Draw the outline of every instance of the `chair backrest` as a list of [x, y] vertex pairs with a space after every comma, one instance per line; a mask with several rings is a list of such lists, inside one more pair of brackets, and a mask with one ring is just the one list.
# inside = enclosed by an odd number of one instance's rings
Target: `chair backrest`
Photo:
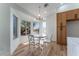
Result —
[[35, 44], [40, 44], [40, 38], [38, 37], [39, 38], [35, 37], [34, 36]]
[[34, 36], [33, 35], [29, 35], [28, 37], [29, 43], [35, 42], [34, 41]]

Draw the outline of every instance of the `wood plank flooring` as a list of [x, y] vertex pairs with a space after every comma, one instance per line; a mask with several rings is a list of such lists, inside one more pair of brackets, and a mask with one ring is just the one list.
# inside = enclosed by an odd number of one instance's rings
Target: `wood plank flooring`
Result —
[[43, 51], [41, 50], [40, 49], [40, 48], [35, 49], [37, 50], [31, 49], [29, 49], [29, 45], [20, 44], [17, 48], [13, 54], [13, 56], [66, 56], [67, 54], [67, 47], [63, 45], [63, 46], [56, 43], [56, 42], [53, 42], [49, 43], [47, 47], [45, 47]]
[[67, 46], [63, 45], [60, 45], [55, 42], [52, 42], [51, 47], [51, 49], [49, 53], [48, 52], [48, 56], [67, 56]]

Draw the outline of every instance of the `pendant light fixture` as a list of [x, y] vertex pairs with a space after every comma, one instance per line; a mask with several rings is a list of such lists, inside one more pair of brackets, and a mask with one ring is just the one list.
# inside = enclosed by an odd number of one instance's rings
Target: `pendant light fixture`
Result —
[[[46, 11], [42, 12], [41, 11], [41, 5], [39, 5], [38, 8], [38, 16], [35, 18], [38, 20], [46, 20], [46, 18], [42, 16], [45, 16], [40, 14], [42, 13], [48, 13]], [[46, 8], [48, 5], [48, 3], [47, 3], [43, 5], [44, 7], [42, 8]]]
[[41, 6], [39, 5], [38, 9], [38, 13], [37, 20], [43, 20], [43, 17], [41, 15]]

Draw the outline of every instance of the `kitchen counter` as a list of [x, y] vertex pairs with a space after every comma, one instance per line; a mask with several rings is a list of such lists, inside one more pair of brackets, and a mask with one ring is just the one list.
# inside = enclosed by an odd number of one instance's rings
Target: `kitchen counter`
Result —
[[67, 55], [70, 56], [79, 56], [79, 38], [73, 37], [67, 37]]

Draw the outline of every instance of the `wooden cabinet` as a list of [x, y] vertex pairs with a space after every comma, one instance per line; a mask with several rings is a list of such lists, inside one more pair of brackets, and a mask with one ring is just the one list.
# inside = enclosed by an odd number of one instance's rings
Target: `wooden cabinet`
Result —
[[67, 43], [67, 22], [70, 21], [74, 21], [79, 20], [79, 9], [75, 9], [75, 10], [66, 11], [66, 12], [57, 13], [57, 43], [64, 45], [68, 44]]
[[66, 14], [67, 20], [71, 20], [70, 21], [74, 20], [78, 20], [79, 18], [79, 9], [74, 9], [76, 10], [67, 11]]
[[57, 15], [57, 26], [61, 26], [61, 23], [62, 15], [63, 14], [59, 13]]
[[67, 43], [66, 39], [67, 41], [66, 36], [66, 27], [64, 25], [62, 28], [62, 31], [60, 27], [57, 28], [57, 43], [62, 45], [66, 45]]
[[66, 14], [67, 20], [74, 20], [75, 18], [75, 11], [71, 10], [73, 11], [68, 11]]
[[61, 37], [61, 44], [62, 44], [66, 45], [67, 43], [67, 37], [66, 32], [67, 34], [66, 30], [67, 32], [66, 27], [67, 26], [63, 26], [62, 28]]
[[76, 19], [79, 20], [79, 9], [76, 9], [75, 12]]
[[[64, 13], [61, 13], [57, 14], [57, 16], [58, 17], [57, 20], [57, 25], [58, 23], [57, 28], [57, 42], [58, 44], [62, 44], [63, 45], [64, 44], [65, 46], [66, 42], [66, 14]], [[61, 19], [58, 19], [59, 17]]]
[[58, 27], [57, 28], [57, 43], [59, 44], [63, 43], [61, 41], [61, 36], [62, 38], [61, 34], [61, 30], [60, 29], [62, 28]]
[[60, 25], [65, 26], [66, 24], [66, 13], [58, 13], [57, 16], [57, 26], [62, 26]]
[[61, 26], [66, 26], [66, 13], [64, 12], [60, 14], [62, 14], [61, 24], [62, 22]]

